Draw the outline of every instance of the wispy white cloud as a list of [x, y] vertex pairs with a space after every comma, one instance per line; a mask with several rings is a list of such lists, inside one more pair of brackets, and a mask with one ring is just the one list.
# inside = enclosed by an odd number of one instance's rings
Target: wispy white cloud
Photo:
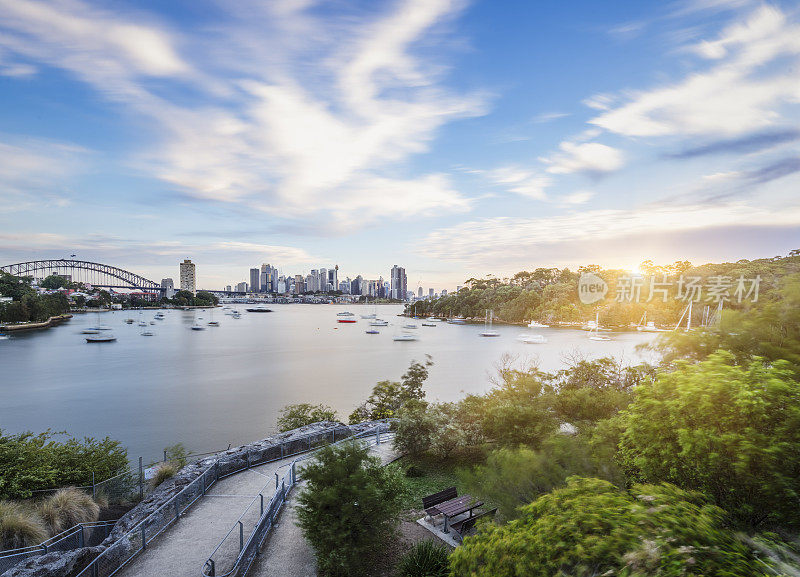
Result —
[[511, 192], [521, 196], [539, 200], [544, 200], [546, 197], [546, 189], [552, 185], [552, 178], [546, 175], [532, 170], [517, 166], [506, 166], [486, 171], [477, 171], [494, 184], [502, 187]]
[[[190, 195], [209, 200], [242, 203], [276, 215], [351, 223], [358, 217], [363, 222], [389, 214], [408, 216], [436, 210], [466, 210], [470, 203], [439, 173], [396, 178], [397, 170], [414, 155], [427, 152], [440, 126], [457, 119], [485, 113], [485, 96], [453, 94], [442, 87], [442, 63], [421, 58], [413, 48], [459, 13], [463, 3], [450, 0], [405, 0], [369, 12], [370, 16], [316, 14], [314, 2], [238, 3], [230, 8], [231, 16], [209, 30], [178, 33], [143, 12], [112, 13], [81, 0], [58, 0], [46, 3], [33, 0], [1, 0], [0, 47], [27, 60], [63, 68], [158, 127], [161, 140], [141, 153], [136, 165]], [[167, 97], [180, 91], [203, 95], [200, 99]]]
[[[780, 106], [800, 101], [800, 85], [797, 81], [795, 69], [800, 62], [800, 26], [789, 21], [779, 9], [766, 5], [757, 9], [744, 21], [728, 27], [714, 40], [701, 42], [690, 47], [691, 52], [712, 64], [709, 68], [696, 72], [673, 84], [623, 95], [625, 102], [615, 107], [606, 95], [595, 96], [586, 103], [605, 112], [591, 120], [592, 124], [618, 134], [637, 137], [670, 136], [734, 136], [769, 127], [778, 123], [781, 118]], [[788, 59], [794, 65], [778, 64], [781, 58]]]
[[546, 171], [552, 174], [568, 174], [575, 173], [600, 174], [614, 171], [620, 169], [624, 164], [624, 157], [621, 151], [610, 146], [594, 142], [577, 143], [566, 141], [561, 143], [559, 147], [561, 152], [548, 157], [544, 157], [539, 160], [549, 165]]

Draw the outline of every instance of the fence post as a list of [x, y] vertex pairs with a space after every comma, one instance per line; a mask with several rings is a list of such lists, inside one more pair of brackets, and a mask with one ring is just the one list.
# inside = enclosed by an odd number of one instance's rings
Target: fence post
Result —
[[95, 475], [94, 471], [92, 471], [92, 495], [93, 499], [96, 498], [95, 476]]
[[292, 484], [293, 486], [296, 482], [296, 464], [294, 461], [291, 466], [291, 476]]
[[144, 491], [143, 487], [144, 485], [143, 460], [141, 455], [139, 458], [139, 492], [140, 500], [143, 499], [143, 495]]
[[276, 490], [277, 490], [279, 482], [279, 475], [276, 471], [275, 476], [275, 486]]
[[281, 457], [282, 460], [284, 457], [284, 445], [282, 442], [280, 445]]
[[98, 565], [96, 561], [92, 563], [92, 577], [98, 577]]
[[85, 541], [84, 534], [85, 528], [83, 524], [81, 522], [80, 527], [80, 532], [78, 538], [78, 548], [83, 548], [84, 546]]
[[239, 527], [240, 547], [240, 553], [243, 549], [244, 544], [243, 527], [243, 523], [240, 521], [238, 521]]
[[264, 511], [264, 497], [262, 493], [259, 493], [260, 501], [260, 517], [263, 517]]
[[168, 450], [164, 449], [163, 456], [163, 462], [166, 463], [167, 461], [167, 451]]
[[143, 523], [141, 528], [142, 544], [142, 550], [146, 549], [146, 540], [145, 527]]
[[376, 445], [380, 445], [380, 431], [378, 428], [376, 431]]

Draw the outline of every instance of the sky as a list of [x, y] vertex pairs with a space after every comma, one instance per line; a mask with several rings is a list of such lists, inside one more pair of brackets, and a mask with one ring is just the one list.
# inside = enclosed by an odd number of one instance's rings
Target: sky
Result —
[[704, 263], [785, 255], [800, 244], [800, 4], [743, 0], [601, 1], [285, 0], [259, 1], [0, 0], [0, 264], [67, 256], [119, 266], [157, 281], [178, 275], [178, 263], [186, 257], [195, 261], [200, 288], [218, 288], [248, 279], [248, 269], [268, 262], [288, 275], [339, 264], [341, 277], [388, 278], [392, 264], [406, 267], [409, 287], [453, 288], [469, 277], [510, 275], [520, 270], [593, 264], [634, 269], [641, 261]]

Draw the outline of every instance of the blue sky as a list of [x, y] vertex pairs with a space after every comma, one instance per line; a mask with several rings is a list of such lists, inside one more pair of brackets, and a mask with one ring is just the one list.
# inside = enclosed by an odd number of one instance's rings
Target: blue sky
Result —
[[128, 268], [151, 278], [177, 277], [177, 263], [185, 257], [197, 262], [200, 285], [211, 289], [246, 279], [248, 268], [268, 261], [289, 275], [338, 263], [342, 276], [387, 277], [392, 264], [406, 265], [411, 286], [452, 288], [470, 276], [503, 275], [541, 266], [602, 265], [632, 267], [643, 260], [703, 262], [778, 255], [800, 246], [800, 11], [797, 4], [725, 0], [654, 2], [463, 2], [455, 0], [348, 1], [126, 2], [0, 0], [0, 262], [72, 255]]

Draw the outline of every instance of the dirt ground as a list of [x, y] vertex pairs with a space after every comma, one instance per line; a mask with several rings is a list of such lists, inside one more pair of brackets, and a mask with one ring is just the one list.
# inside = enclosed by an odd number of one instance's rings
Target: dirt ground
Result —
[[390, 544], [381, 554], [376, 561], [376, 567], [372, 577], [396, 577], [395, 569], [400, 558], [416, 543], [428, 539], [434, 540], [441, 544], [445, 544], [428, 531], [416, 523], [416, 520], [424, 516], [424, 512], [420, 510], [408, 510], [401, 513], [401, 522], [397, 529], [397, 539]]

